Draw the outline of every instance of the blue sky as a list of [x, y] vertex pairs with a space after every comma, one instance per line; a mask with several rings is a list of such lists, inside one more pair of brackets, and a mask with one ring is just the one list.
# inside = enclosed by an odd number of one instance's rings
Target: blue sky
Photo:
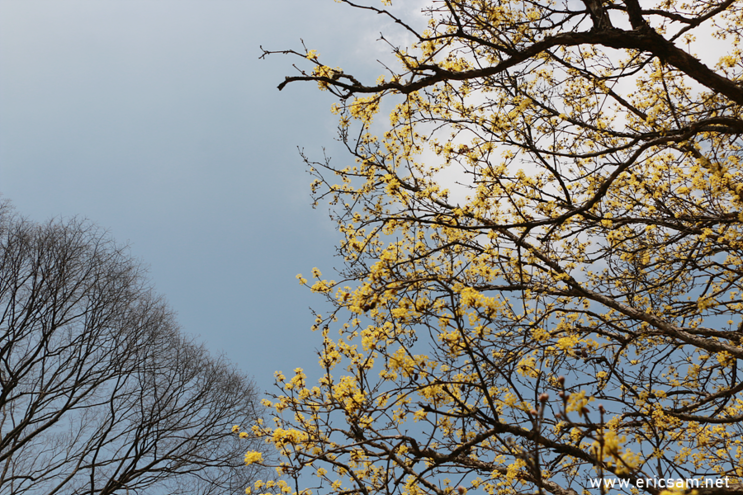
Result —
[[381, 30], [394, 31], [382, 18], [327, 0], [22, 0], [0, 0], [0, 194], [23, 215], [40, 222], [53, 217], [84, 217], [107, 229], [118, 242], [130, 244], [132, 254], [148, 265], [152, 282], [177, 313], [184, 331], [199, 336], [215, 354], [223, 353], [265, 389], [271, 386], [275, 369], [289, 373], [294, 367], [317, 368], [318, 335], [311, 332], [310, 306], [322, 309], [322, 301], [298, 285], [294, 275], [319, 266], [328, 277], [342, 261], [332, 256], [338, 236], [325, 208], [311, 209], [307, 174], [296, 147], [303, 148], [310, 157], [321, 157], [324, 147], [336, 162], [349, 159], [335, 140], [335, 117], [328, 112], [333, 96], [318, 91], [315, 84], [293, 84], [280, 93], [275, 86], [293, 71], [291, 58], [275, 56], [259, 61], [259, 44], [269, 49], [301, 48], [300, 38], [320, 53], [324, 62], [375, 79], [383, 70], [374, 60], [388, 49], [375, 41]]

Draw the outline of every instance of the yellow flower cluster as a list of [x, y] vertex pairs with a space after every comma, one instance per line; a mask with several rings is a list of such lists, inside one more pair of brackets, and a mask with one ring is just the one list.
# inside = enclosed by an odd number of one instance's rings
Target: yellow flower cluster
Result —
[[248, 451], [245, 455], [245, 457], [244, 461], [246, 465], [250, 465], [250, 464], [263, 462], [263, 457], [261, 452], [252, 451]]
[[566, 412], [577, 412], [582, 414], [582, 412], [589, 402], [593, 402], [595, 397], [590, 397], [586, 398], [586, 393], [583, 389], [580, 392], [574, 393], [569, 396], [567, 405]]
[[[320, 77], [329, 79], [333, 80], [337, 79], [339, 75], [343, 73], [342, 69], [337, 67], [334, 69], [324, 65], [316, 65], [312, 71], [312, 75], [316, 77]], [[317, 81], [319, 89], [324, 90], [328, 89], [329, 85], [327, 81]]]

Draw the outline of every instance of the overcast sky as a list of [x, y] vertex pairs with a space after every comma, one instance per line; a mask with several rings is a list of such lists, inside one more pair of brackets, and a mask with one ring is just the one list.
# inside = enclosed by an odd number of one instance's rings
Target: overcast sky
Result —
[[175, 310], [185, 332], [198, 335], [215, 354], [224, 353], [265, 388], [272, 386], [274, 370], [291, 371], [294, 367], [317, 368], [318, 334], [312, 334], [309, 306], [322, 308], [322, 301], [297, 284], [296, 273], [308, 274], [315, 265], [329, 276], [340, 261], [332, 256], [338, 237], [324, 207], [311, 210], [308, 175], [296, 149], [301, 146], [310, 157], [321, 158], [323, 146], [337, 163], [349, 159], [334, 140], [336, 119], [328, 112], [333, 96], [318, 91], [315, 84], [293, 84], [280, 93], [275, 86], [293, 71], [291, 58], [276, 56], [259, 61], [260, 44], [269, 49], [301, 49], [300, 39], [321, 54], [323, 62], [376, 79], [383, 69], [374, 61], [387, 47], [375, 41], [381, 31], [391, 34], [396, 30], [380, 17], [325, 0], [0, 0], [0, 193], [21, 214], [40, 222], [53, 217], [84, 217], [107, 229], [116, 240], [130, 245], [132, 253], [150, 267], [150, 279]]

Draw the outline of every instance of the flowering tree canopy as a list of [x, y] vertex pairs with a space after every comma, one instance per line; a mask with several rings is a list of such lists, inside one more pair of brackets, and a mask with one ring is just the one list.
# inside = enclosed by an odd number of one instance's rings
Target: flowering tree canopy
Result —
[[[428, 29], [419, 31], [384, 5], [340, 2], [388, 17], [415, 43], [391, 47], [401, 66], [370, 84], [325, 63], [315, 50], [283, 52], [303, 58], [308, 68], [282, 82], [312, 81], [339, 97], [340, 135], [356, 162], [340, 165], [309, 160], [316, 200], [329, 202], [343, 237], [338, 250], [346, 262], [338, 281], [326, 280], [317, 269], [307, 286], [326, 296], [335, 309], [316, 318], [323, 376], [315, 387], [299, 369], [291, 376], [276, 375], [282, 392], [272, 399], [275, 422], [252, 427], [279, 450], [284, 481], [253, 486], [253, 491], [277, 493], [448, 495], [454, 492], [569, 494], [605, 491], [596, 478], [616, 479], [654, 495], [679, 478], [702, 494], [743, 493], [743, 374], [736, 363], [743, 358], [743, 235], [743, 60], [742, 55], [743, 5], [740, 1], [614, 0], [437, 0], [427, 9]], [[694, 38], [723, 40], [728, 53], [712, 51]], [[389, 122], [371, 122], [382, 108], [390, 108]], [[246, 462], [263, 462], [250, 452]]]

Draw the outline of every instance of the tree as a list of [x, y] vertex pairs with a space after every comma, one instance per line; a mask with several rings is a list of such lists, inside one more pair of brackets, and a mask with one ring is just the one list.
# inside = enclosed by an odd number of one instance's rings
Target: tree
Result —
[[[0, 494], [52, 494], [89, 495], [157, 493], [222, 494], [241, 492], [256, 476], [259, 470], [239, 468], [238, 453], [244, 450], [233, 429], [235, 423], [248, 424], [260, 416], [254, 384], [223, 359], [216, 359], [180, 333], [171, 310], [150, 288], [140, 265], [104, 233], [86, 221], [53, 221], [41, 226], [17, 217], [5, 202], [0, 205], [0, 443]], [[261, 447], [251, 440], [254, 450]]]
[[[297, 484], [280, 487], [286, 491], [317, 488], [320, 494], [441, 494], [457, 492], [568, 494], [609, 491], [597, 478], [620, 482], [652, 494], [701, 482], [698, 494], [743, 493], [743, 376], [738, 364], [743, 357], [743, 232], [743, 111], [742, 2], [733, 0], [692, 1], [584, 0], [580, 2], [540, 0], [440, 0], [427, 9], [428, 27], [421, 31], [386, 7], [341, 0], [345, 4], [382, 15], [416, 42], [402, 47], [383, 36], [401, 65], [372, 84], [324, 63], [315, 50], [285, 50], [311, 67], [282, 82], [313, 81], [339, 98], [340, 136], [356, 163], [310, 162], [315, 199], [329, 201], [343, 237], [338, 250], [345, 262], [340, 281], [299, 279], [329, 299], [334, 311], [316, 317], [323, 336], [319, 353], [323, 376], [314, 388], [299, 369], [293, 377], [277, 376], [282, 392], [272, 400], [277, 425], [254, 427], [284, 455], [280, 469]], [[727, 40], [729, 53], [718, 53], [694, 42], [695, 37]], [[371, 121], [381, 108], [390, 108], [389, 124]]]

